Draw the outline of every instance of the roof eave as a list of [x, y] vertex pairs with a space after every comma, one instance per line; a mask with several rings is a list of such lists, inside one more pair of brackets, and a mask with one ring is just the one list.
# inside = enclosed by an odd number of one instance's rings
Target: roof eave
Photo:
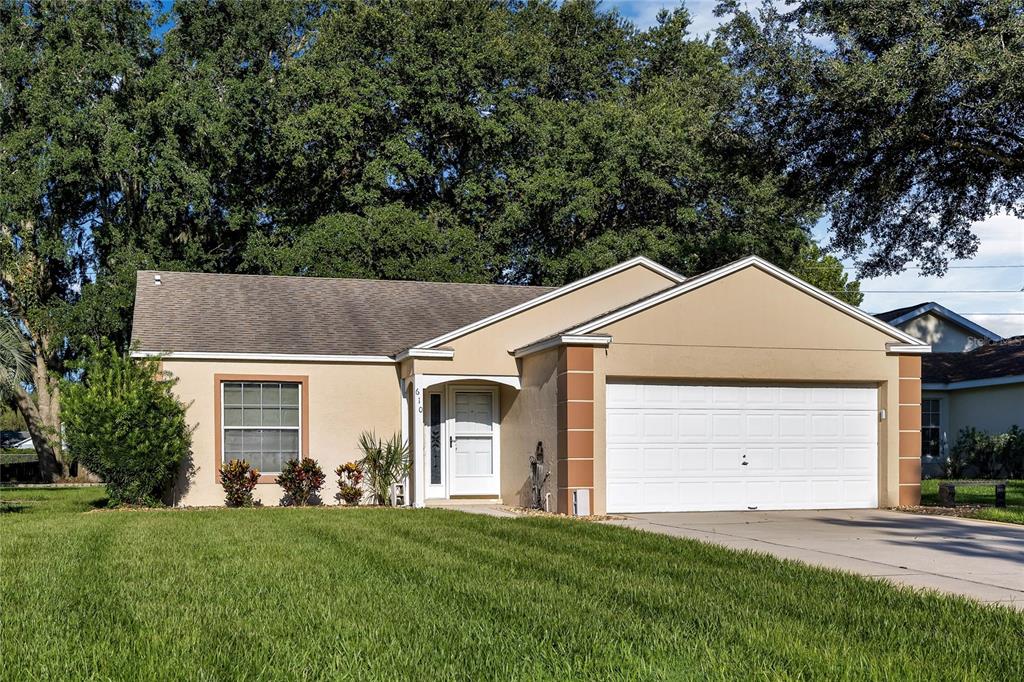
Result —
[[612, 341], [612, 337], [608, 335], [593, 335], [561, 334], [540, 340], [522, 347], [509, 351], [517, 359], [531, 355], [549, 349], [567, 345], [573, 346], [608, 347]]

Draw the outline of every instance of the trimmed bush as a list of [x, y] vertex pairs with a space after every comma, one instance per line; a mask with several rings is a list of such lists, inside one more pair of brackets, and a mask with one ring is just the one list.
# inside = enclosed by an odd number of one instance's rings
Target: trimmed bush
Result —
[[185, 408], [171, 392], [176, 381], [161, 371], [155, 358], [134, 360], [112, 348], [93, 345], [85, 360], [78, 365], [82, 372], [78, 381], [65, 381], [63, 389], [63, 417], [65, 439], [70, 456], [103, 479], [111, 504], [157, 505], [190, 454], [191, 430], [186, 423]]
[[1015, 425], [1008, 432], [1001, 434], [991, 434], [972, 428], [963, 429], [951, 449], [949, 458], [945, 465], [945, 477], [952, 478], [1014, 479], [1024, 478], [1024, 430]]
[[281, 503], [287, 506], [306, 506], [310, 504], [320, 504], [318, 493], [324, 484], [326, 477], [320, 465], [314, 460], [310, 458], [288, 460], [276, 481], [285, 491], [285, 496]]
[[244, 460], [231, 459], [228, 463], [222, 465], [220, 469], [220, 480], [226, 496], [225, 501], [228, 507], [253, 507], [253, 492], [260, 476], [260, 472]]
[[408, 473], [410, 464], [408, 444], [403, 443], [399, 435], [395, 434], [387, 441], [380, 440], [373, 432], [364, 432], [360, 435], [358, 445], [364, 456], [359, 463], [365, 474], [377, 505], [391, 505], [391, 492], [394, 485], [402, 481]]
[[364, 475], [358, 464], [354, 462], [350, 462], [341, 465], [334, 471], [338, 477], [339, 498], [348, 505], [355, 506], [359, 504], [363, 496], [362, 482]]

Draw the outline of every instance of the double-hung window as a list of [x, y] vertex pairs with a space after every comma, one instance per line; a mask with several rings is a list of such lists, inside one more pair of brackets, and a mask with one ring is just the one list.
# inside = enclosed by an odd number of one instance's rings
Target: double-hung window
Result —
[[299, 457], [302, 435], [300, 426], [302, 422], [301, 383], [295, 382], [246, 381], [224, 381], [219, 385], [222, 392], [222, 461], [227, 462], [233, 459], [244, 460], [264, 474], [280, 473], [285, 462]]
[[922, 444], [922, 455], [933, 457], [941, 456], [942, 450], [941, 444], [940, 399], [923, 399], [921, 407], [922, 424], [921, 428]]

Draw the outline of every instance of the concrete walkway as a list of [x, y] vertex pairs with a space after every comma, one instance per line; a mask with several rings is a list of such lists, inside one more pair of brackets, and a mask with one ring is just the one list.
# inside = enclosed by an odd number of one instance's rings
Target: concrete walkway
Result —
[[1024, 611], [1024, 527], [947, 517], [915, 515], [883, 510], [844, 510], [838, 511], [666, 513], [633, 514], [609, 523], [674, 536], [703, 540], [735, 549], [753, 550], [824, 567], [840, 569], [905, 585], [967, 596], [983, 602], [1004, 604]]

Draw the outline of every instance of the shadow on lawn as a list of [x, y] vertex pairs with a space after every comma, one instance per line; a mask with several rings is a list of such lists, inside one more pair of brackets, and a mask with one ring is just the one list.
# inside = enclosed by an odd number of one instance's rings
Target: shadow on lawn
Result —
[[946, 552], [957, 557], [972, 557], [1001, 560], [1024, 565], [1024, 527], [1018, 529], [1011, 526], [966, 523], [942, 517], [905, 514], [905, 518], [900, 518], [896, 515], [858, 520], [834, 518], [819, 519], [819, 522], [839, 526], [887, 531], [893, 537], [885, 542], [900, 546], [912, 546], [926, 543], [929, 548]]
[[28, 509], [28, 505], [16, 502], [0, 502], [0, 515], [7, 514], [20, 513]]

